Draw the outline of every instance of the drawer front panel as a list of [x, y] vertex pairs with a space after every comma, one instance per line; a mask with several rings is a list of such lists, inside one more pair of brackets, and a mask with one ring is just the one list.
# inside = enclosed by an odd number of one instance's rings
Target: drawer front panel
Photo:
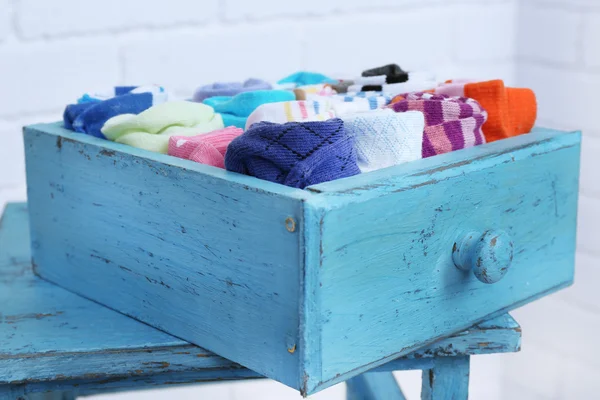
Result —
[[[579, 164], [579, 138], [567, 145], [532, 146], [505, 153], [494, 161], [485, 161], [478, 167], [476, 163], [460, 162], [453, 167], [440, 168], [428, 175], [421, 172], [414, 185], [397, 187], [379, 195], [333, 207], [323, 215], [319, 284], [321, 316], [322, 381], [327, 381], [351, 371], [353, 375], [443, 336], [465, 329], [488, 316], [514, 307], [570, 283], [573, 277]], [[486, 232], [497, 232], [487, 238], [472, 266], [496, 268], [495, 263], [511, 265], [506, 271], [492, 270], [476, 275], [473, 270], [464, 271], [455, 266], [452, 252], [461, 246], [461, 238], [474, 233], [478, 240]], [[345, 195], [333, 193], [330, 198], [343, 199]], [[485, 279], [498, 282], [484, 284]], [[497, 253], [491, 247], [499, 246]]]

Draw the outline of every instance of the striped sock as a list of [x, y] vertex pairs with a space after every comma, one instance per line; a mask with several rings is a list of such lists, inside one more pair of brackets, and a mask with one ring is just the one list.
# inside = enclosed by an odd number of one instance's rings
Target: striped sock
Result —
[[322, 121], [336, 117], [334, 111], [333, 113], [331, 100], [327, 97], [321, 95], [321, 99], [315, 100], [305, 100], [281, 102], [264, 104], [255, 109], [253, 113], [248, 118], [246, 124], [246, 129], [249, 129], [252, 124], [263, 121], [279, 123], [306, 121]]

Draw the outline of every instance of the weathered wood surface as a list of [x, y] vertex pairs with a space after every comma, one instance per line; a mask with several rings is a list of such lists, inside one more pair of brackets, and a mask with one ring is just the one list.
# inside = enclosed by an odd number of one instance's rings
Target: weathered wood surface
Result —
[[286, 219], [301, 215], [301, 200], [305, 192], [216, 168], [67, 131], [56, 125], [25, 128], [29, 211], [31, 216], [32, 255], [38, 274], [64, 287], [196, 344], [292, 387], [300, 387], [298, 340], [300, 288], [298, 280], [300, 264], [299, 229], [291, 232], [286, 229]]
[[470, 360], [469, 356], [461, 356], [459, 357], [436, 358], [434, 367], [428, 370], [424, 370], [422, 374], [422, 385], [421, 400], [468, 400], [469, 375], [470, 371]]
[[[347, 179], [320, 184], [310, 189], [317, 194], [318, 203], [311, 198], [307, 204], [312, 207], [311, 218], [319, 221], [320, 251], [312, 261], [319, 263], [318, 284], [313, 295], [319, 302], [320, 323], [308, 327], [320, 340], [317, 352], [321, 355], [321, 376], [311, 376], [308, 387], [320, 387], [346, 379], [351, 374], [363, 372], [453, 332], [464, 330], [473, 323], [507, 311], [570, 284], [573, 280], [579, 169], [580, 135], [544, 130], [516, 138], [489, 144], [468, 152], [459, 151], [432, 158]], [[497, 282], [489, 284], [472, 272], [457, 268], [452, 258], [455, 245], [468, 232], [480, 232], [486, 246], [505, 245], [500, 253], [487, 248], [477, 254], [491, 259], [482, 261], [480, 265], [498, 269], [492, 275]], [[514, 251], [511, 263], [503, 278], [499, 276], [501, 257], [507, 265]], [[503, 232], [502, 240], [482, 234], [491, 230]]]
[[[40, 275], [73, 291], [207, 349], [308, 394], [357, 375], [571, 283], [573, 274], [580, 135], [546, 130], [316, 186], [303, 191], [210, 167], [66, 131], [54, 123], [26, 127], [25, 138], [34, 263]], [[468, 232], [486, 233], [491, 229], [505, 232], [515, 254], [504, 278], [489, 285], [481, 281], [497, 280], [504, 265], [483, 262], [476, 275], [456, 268], [451, 254], [455, 242]], [[487, 248], [481, 255], [510, 257]]]
[[[178, 383], [184, 384], [216, 380], [258, 378], [260, 375], [203, 349], [176, 338], [47, 282], [33, 275], [30, 258], [27, 206], [22, 204], [8, 204], [0, 223], [0, 391], [29, 393], [53, 390], [63, 391], [76, 390], [80, 394], [156, 386]], [[380, 367], [378, 371], [431, 368], [436, 357], [512, 352], [519, 350], [521, 334], [519, 326], [509, 315], [503, 315]]]

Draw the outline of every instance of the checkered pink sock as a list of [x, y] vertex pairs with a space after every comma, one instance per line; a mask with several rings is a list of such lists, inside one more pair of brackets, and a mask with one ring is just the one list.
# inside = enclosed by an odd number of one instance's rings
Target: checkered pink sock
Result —
[[169, 145], [168, 154], [174, 156], [217, 167], [224, 168], [224, 155], [229, 144], [233, 139], [243, 133], [242, 129], [234, 127], [228, 127], [223, 129], [195, 136], [172, 136], [169, 140]]

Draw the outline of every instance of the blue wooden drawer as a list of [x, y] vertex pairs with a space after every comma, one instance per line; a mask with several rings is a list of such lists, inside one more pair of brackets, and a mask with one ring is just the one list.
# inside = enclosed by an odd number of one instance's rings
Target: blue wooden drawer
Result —
[[25, 127], [28, 191], [34, 269], [44, 278], [207, 349], [308, 394], [398, 357], [437, 339], [464, 330], [475, 323], [528, 302], [571, 283], [573, 274], [579, 166], [580, 134], [537, 129], [530, 134], [300, 190], [67, 131], [55, 123]]

